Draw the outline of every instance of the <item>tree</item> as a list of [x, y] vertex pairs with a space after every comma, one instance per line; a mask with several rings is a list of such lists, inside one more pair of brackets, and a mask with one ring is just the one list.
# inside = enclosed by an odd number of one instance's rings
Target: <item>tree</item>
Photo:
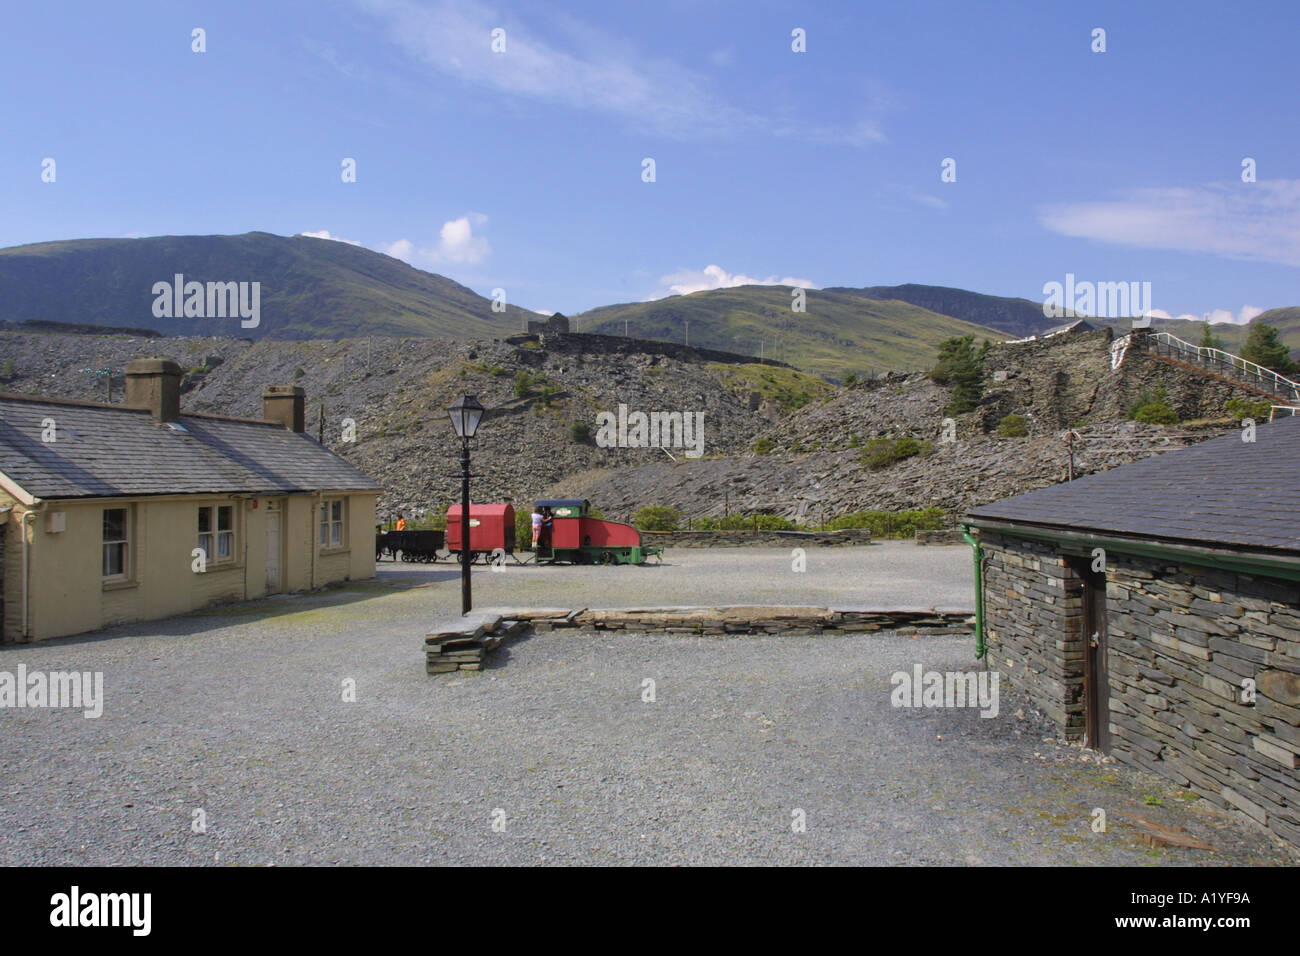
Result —
[[983, 359], [987, 349], [976, 352], [973, 335], [949, 338], [940, 345], [938, 362], [930, 374], [931, 379], [941, 384], [952, 384], [953, 390], [946, 412], [953, 415], [971, 411], [978, 406], [983, 395], [984, 376]]
[[1245, 346], [1241, 350], [1241, 357], [1283, 375], [1294, 374], [1298, 368], [1291, 360], [1288, 347], [1279, 339], [1278, 329], [1267, 324], [1259, 323], [1251, 325]]
[[1201, 338], [1198, 344], [1200, 347], [1222, 349], [1222, 343], [1220, 339], [1212, 333], [1211, 327], [1208, 322], [1202, 322], [1202, 329]]

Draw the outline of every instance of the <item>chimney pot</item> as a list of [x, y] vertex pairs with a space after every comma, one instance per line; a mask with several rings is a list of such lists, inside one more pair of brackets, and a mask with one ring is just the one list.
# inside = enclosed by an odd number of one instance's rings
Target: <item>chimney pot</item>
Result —
[[295, 432], [302, 433], [305, 429], [305, 390], [301, 387], [289, 385], [273, 385], [266, 388], [262, 395], [264, 407], [263, 418], [268, 421], [274, 421]]
[[126, 366], [126, 406], [148, 408], [155, 419], [160, 422], [177, 422], [180, 416], [180, 392], [181, 370], [179, 365], [174, 361], [158, 357], [135, 359]]

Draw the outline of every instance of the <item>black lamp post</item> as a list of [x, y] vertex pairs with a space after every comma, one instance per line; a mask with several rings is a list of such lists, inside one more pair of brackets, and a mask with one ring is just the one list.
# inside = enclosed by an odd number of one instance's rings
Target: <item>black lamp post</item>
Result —
[[462, 395], [447, 409], [456, 434], [462, 439], [461, 468], [462, 491], [461, 500], [461, 509], [462, 615], [468, 614], [472, 607], [471, 599], [470, 506], [469, 483], [471, 478], [469, 444], [478, 429], [484, 409], [474, 396]]

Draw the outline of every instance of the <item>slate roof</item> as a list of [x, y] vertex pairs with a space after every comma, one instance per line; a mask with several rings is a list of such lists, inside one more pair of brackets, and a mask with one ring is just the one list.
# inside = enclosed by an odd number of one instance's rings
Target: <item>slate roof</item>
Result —
[[1218, 548], [1300, 554], [1300, 415], [1258, 425], [1254, 443], [1244, 442], [1239, 432], [1065, 483], [1025, 493], [970, 510], [968, 520], [986, 519], [1054, 528], [1109, 533], [1180, 543], [1202, 543]]
[[[0, 394], [0, 473], [36, 498], [62, 498], [200, 493], [257, 493], [383, 489], [370, 477], [310, 437], [273, 423], [205, 415], [180, 415], [181, 430], [158, 423], [146, 409]], [[54, 418], [56, 442], [42, 442], [42, 420]]]

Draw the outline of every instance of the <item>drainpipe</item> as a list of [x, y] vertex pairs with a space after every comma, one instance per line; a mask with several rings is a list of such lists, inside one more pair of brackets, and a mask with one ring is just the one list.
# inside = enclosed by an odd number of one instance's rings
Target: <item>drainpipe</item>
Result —
[[984, 607], [983, 594], [983, 552], [979, 543], [970, 533], [969, 526], [963, 524], [961, 528], [962, 538], [973, 548], [976, 600], [975, 621], [976, 637], [976, 658], [980, 659], [986, 657], [987, 649], [985, 642], [984, 621], [983, 611]]
[[22, 606], [22, 625], [19, 638], [22, 642], [27, 640], [29, 635], [29, 603], [30, 581], [30, 561], [29, 557], [30, 545], [27, 532], [29, 518], [34, 520], [45, 506], [45, 501], [40, 501], [36, 510], [28, 509], [21, 517], [19, 526], [23, 544], [23, 583]]

